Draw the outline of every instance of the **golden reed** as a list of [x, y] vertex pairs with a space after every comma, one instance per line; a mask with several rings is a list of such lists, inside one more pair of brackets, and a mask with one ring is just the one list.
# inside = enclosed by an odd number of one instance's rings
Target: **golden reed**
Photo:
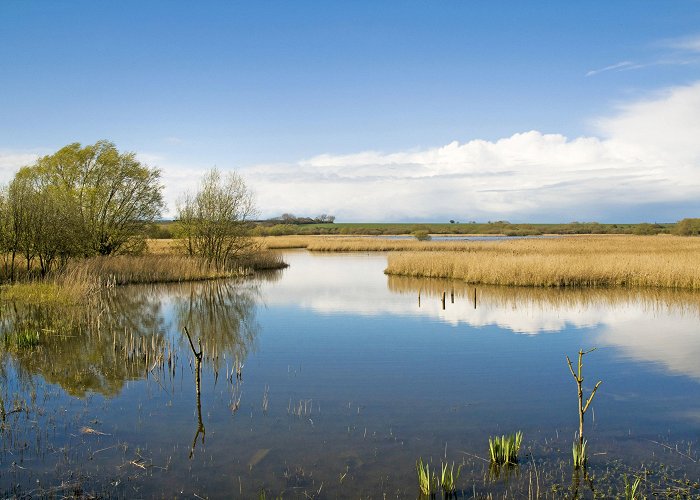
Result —
[[412, 251], [389, 254], [386, 273], [393, 275], [457, 279], [472, 283], [499, 285], [557, 287], [590, 287], [635, 286], [689, 289], [700, 289], [700, 238], [664, 236], [593, 236], [564, 238], [516, 240], [470, 245], [462, 251], [449, 250], [437, 254], [433, 251]]

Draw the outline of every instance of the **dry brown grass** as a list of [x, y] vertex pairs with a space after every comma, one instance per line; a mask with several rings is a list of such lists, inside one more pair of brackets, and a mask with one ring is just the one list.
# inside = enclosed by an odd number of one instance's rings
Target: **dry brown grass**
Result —
[[183, 247], [180, 239], [148, 239], [146, 242], [146, 253], [159, 255], [168, 254], [179, 254], [183, 253], [184, 247]]
[[263, 247], [271, 250], [307, 248], [310, 242], [317, 239], [324, 238], [323, 236], [299, 236], [291, 235], [289, 236], [279, 236], [259, 237], [255, 238], [256, 242]]
[[401, 251], [412, 250], [435, 251], [445, 251], [449, 250], [464, 251], [481, 244], [499, 244], [499, 242], [468, 242], [463, 240], [459, 241], [419, 241], [415, 239], [389, 239], [378, 237], [356, 236], [273, 236], [256, 239], [267, 249], [289, 249], [304, 248], [311, 251], [330, 252], [377, 251]]
[[437, 255], [426, 250], [389, 254], [386, 273], [395, 275], [446, 278], [463, 280], [467, 282], [499, 285], [559, 287], [578, 286], [637, 286], [694, 289], [700, 289], [700, 239], [661, 235], [657, 236], [598, 236], [567, 238], [516, 240], [497, 242], [465, 243], [462, 251], [448, 250]]
[[148, 283], [190, 281], [212, 279], [244, 275], [245, 270], [221, 270], [201, 259], [189, 256], [161, 254], [160, 255], [126, 256], [112, 256], [88, 258], [71, 262], [63, 273], [62, 278], [67, 285], [76, 284], [94, 283], [98, 286], [122, 285], [136, 283]]
[[[262, 242], [263, 238], [255, 238], [255, 244], [248, 255], [242, 256], [236, 261], [235, 267], [256, 270], [271, 270], [284, 268], [287, 265], [283, 262], [281, 253], [270, 251], [278, 247], [269, 247]], [[151, 239], [147, 241], [147, 255], [182, 257], [186, 257], [185, 247], [181, 239]], [[279, 248], [304, 248], [302, 247], [295, 247], [283, 246]]]

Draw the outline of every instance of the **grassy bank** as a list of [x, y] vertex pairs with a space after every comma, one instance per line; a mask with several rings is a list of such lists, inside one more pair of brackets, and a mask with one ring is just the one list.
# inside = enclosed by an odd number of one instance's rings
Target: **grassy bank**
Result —
[[538, 240], [513, 240], [493, 243], [465, 244], [463, 250], [448, 250], [438, 253], [422, 250], [389, 254], [386, 273], [393, 275], [457, 279], [470, 283], [517, 286], [566, 287], [591, 287], [634, 286], [691, 289], [700, 289], [700, 239], [676, 237], [664, 235], [647, 237], [622, 236], [562, 238]]
[[260, 243], [269, 249], [274, 250], [303, 248], [311, 251], [330, 252], [377, 251], [405, 251], [410, 250], [433, 251], [463, 251], [468, 248], [478, 248], [481, 244], [490, 245], [495, 244], [491, 242], [441, 241], [420, 241], [416, 239], [389, 239], [354, 236], [349, 237], [335, 236], [287, 236], [259, 238]]
[[0, 300], [42, 304], [68, 305], [81, 302], [101, 288], [121, 285], [141, 283], [160, 283], [241, 277], [256, 271], [279, 269], [287, 266], [282, 259], [281, 254], [262, 248], [224, 268], [218, 267], [202, 258], [184, 255], [177, 240], [150, 240], [148, 244], [146, 253], [142, 255], [105, 256], [71, 260], [61, 270], [43, 278], [39, 277], [38, 270], [31, 268], [18, 275], [20, 279], [12, 284], [6, 284], [0, 287]]

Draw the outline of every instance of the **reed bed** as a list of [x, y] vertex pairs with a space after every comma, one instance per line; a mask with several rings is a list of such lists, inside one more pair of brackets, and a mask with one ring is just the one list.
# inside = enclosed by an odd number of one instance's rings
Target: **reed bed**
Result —
[[163, 254], [161, 255], [126, 256], [113, 256], [89, 258], [70, 263], [63, 274], [63, 283], [67, 285], [89, 283], [93, 283], [97, 286], [112, 286], [139, 283], [147, 283], [192, 281], [241, 276], [248, 272], [243, 268], [234, 270], [220, 269], [208, 263], [203, 259], [188, 256]]
[[[235, 268], [245, 268], [253, 270], [267, 270], [280, 269], [288, 266], [284, 262], [280, 253], [272, 251], [275, 247], [269, 247], [261, 243], [262, 238], [258, 238], [248, 254], [240, 257], [235, 264]], [[151, 239], [147, 241], [147, 255], [155, 255], [176, 256], [185, 257], [186, 255], [184, 244], [181, 239]], [[291, 248], [283, 245], [281, 248]]]
[[303, 236], [289, 235], [291, 236], [281, 236], [259, 237], [255, 238], [255, 241], [263, 247], [270, 250], [289, 249], [300, 249], [307, 248], [309, 244], [315, 240], [324, 238], [325, 237]]
[[[430, 251], [473, 251], [481, 247], [482, 242], [473, 242], [461, 240], [452, 242], [448, 241], [421, 241], [414, 239], [389, 239], [378, 237], [356, 236], [284, 236], [280, 237], [272, 237], [258, 238], [259, 242], [268, 249], [291, 249], [304, 248], [310, 251], [325, 252], [340, 252], [377, 251], [381, 252], [415, 250]], [[493, 242], [483, 242], [489, 245]]]
[[519, 240], [471, 245], [468, 251], [445, 251], [437, 255], [430, 251], [403, 252], [389, 255], [386, 273], [393, 275], [457, 279], [472, 283], [517, 286], [565, 287], [656, 287], [700, 290], [700, 239], [662, 235], [649, 237], [631, 236], [578, 237], [535, 240]]

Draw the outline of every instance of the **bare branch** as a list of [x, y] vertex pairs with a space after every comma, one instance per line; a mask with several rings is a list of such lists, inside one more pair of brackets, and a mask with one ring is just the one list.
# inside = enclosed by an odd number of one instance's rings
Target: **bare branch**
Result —
[[577, 382], [578, 382], [578, 378], [574, 371], [572, 364], [567, 354], [566, 356], [567, 362], [572, 375]]
[[598, 388], [602, 382], [603, 381], [598, 381], [591, 393], [582, 411], [583, 411], [584, 414], [587, 410]]

